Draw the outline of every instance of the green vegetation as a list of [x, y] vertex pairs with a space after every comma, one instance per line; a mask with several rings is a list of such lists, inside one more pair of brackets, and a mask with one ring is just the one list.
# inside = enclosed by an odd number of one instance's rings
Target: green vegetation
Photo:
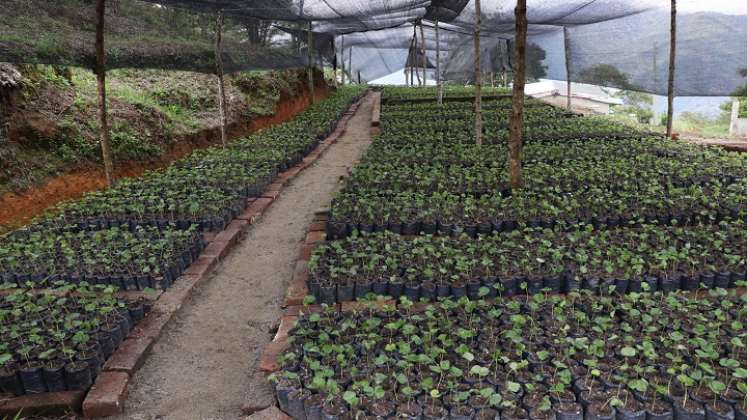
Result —
[[[600, 290], [600, 284], [622, 282], [617, 291], [640, 290], [640, 282], [646, 275], [675, 285], [670, 288], [697, 288], [700, 283], [713, 287], [717, 273], [744, 272], [740, 241], [728, 233], [739, 230], [747, 212], [747, 174], [744, 156], [719, 149], [710, 149], [684, 142], [673, 142], [606, 118], [582, 117], [531, 99], [525, 109], [522, 189], [512, 189], [509, 184], [507, 136], [511, 99], [486, 100], [485, 144], [476, 146], [471, 132], [472, 102], [387, 102], [382, 109], [381, 132], [332, 202], [326, 238], [336, 240], [316, 253], [308, 286], [318, 301], [329, 303], [363, 297], [367, 292], [398, 297], [404, 293], [412, 299], [448, 296], [491, 277], [491, 285], [528, 281], [556, 292], [566, 290], [568, 283]], [[727, 273], [719, 284], [726, 287], [745, 276], [732, 280]], [[423, 238], [411, 235], [438, 235], [455, 239]], [[381, 235], [387, 231], [406, 236]], [[426, 296], [421, 285], [428, 283]], [[408, 92], [398, 89], [401, 98]]]
[[[721, 289], [699, 295], [636, 293], [625, 296], [598, 297], [587, 293], [572, 293], [567, 296], [536, 294], [525, 299], [459, 299], [419, 306], [407, 299], [377, 307], [375, 303], [339, 315], [331, 306], [321, 312], [302, 314], [289, 334], [290, 348], [278, 359], [283, 369], [272, 376], [281, 409], [295, 418], [303, 418], [305, 412], [352, 418], [377, 417], [473, 418], [477, 419], [642, 418], [651, 413], [668, 418], [717, 416], [729, 418], [747, 413], [747, 371], [745, 367], [745, 298]], [[480, 296], [487, 296], [488, 288], [481, 288]]]
[[120, 344], [133, 325], [144, 317], [150, 305], [143, 301], [128, 301], [114, 297], [115, 288], [110, 286], [90, 286], [86, 283], [76, 284], [56, 281], [51, 291], [28, 289], [4, 290], [0, 300], [0, 389], [11, 394], [20, 395], [69, 390], [88, 390], [104, 362]]
[[[0, 118], [0, 123], [9, 122], [8, 141], [0, 146], [0, 192], [23, 190], [65, 169], [90, 165], [100, 165], [99, 131], [97, 113], [97, 93], [96, 80], [92, 72], [81, 68], [50, 66], [18, 66], [24, 78], [24, 89], [8, 104]], [[112, 148], [115, 161], [149, 161], [158, 159], [175, 145], [180, 136], [217, 125], [217, 79], [211, 75], [177, 71], [121, 69], [108, 71], [107, 82]], [[273, 114], [280, 97], [292, 97], [299, 91], [305, 79], [301, 73], [294, 71], [236, 73], [226, 78], [231, 121]]]

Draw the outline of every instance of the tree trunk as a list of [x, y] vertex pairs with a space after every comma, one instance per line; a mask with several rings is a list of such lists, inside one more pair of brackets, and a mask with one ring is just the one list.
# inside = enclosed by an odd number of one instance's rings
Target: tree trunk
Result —
[[672, 137], [673, 114], [674, 90], [675, 67], [676, 51], [676, 40], [677, 8], [676, 0], [671, 0], [671, 16], [670, 39], [669, 75], [668, 76], [668, 100], [667, 123], [667, 132], [666, 134], [668, 138]]
[[514, 74], [512, 108], [510, 124], [509, 153], [510, 181], [512, 189], [517, 189], [522, 187], [522, 167], [521, 160], [523, 120], [524, 96], [524, 92], [526, 72], [526, 41], [527, 35], [526, 0], [518, 0], [515, 12], [516, 28]]
[[100, 127], [99, 133], [106, 180], [108, 186], [113, 185], [113, 166], [107, 110], [106, 87], [106, 62], [104, 40], [105, 18], [105, 0], [97, 0], [96, 7], [96, 18], [97, 16], [95, 45], [96, 53], [96, 70], [99, 108], [98, 112]]
[[315, 94], [314, 77], [314, 71], [313, 48], [313, 38], [312, 23], [310, 20], [308, 23], [308, 37], [307, 41], [308, 59], [308, 86], [310, 94], [312, 105], [316, 102]]
[[480, 146], [483, 142], [483, 131], [482, 108], [481, 85], [482, 87], [480, 41], [481, 25], [481, 11], [480, 0], [475, 0], [476, 15], [475, 18], [474, 44], [475, 60], [474, 64], [475, 68], [475, 73], [474, 77], [475, 89], [474, 112], [475, 115], [474, 128], [476, 144]]
[[226, 100], [224, 81], [224, 73], [222, 57], [222, 35], [224, 20], [224, 16], [222, 11], [220, 11], [217, 18], [216, 35], [215, 50], [216, 72], [218, 80], [218, 91], [220, 124], [221, 142], [224, 148], [227, 144], [226, 125], [227, 125]]
[[565, 62], [567, 85], [567, 107], [568, 111], [572, 111], [572, 103], [571, 80], [571, 53], [570, 46], [569, 33], [568, 29], [564, 27], [564, 35], [565, 57]]
[[439, 23], [437, 19], [435, 22], [436, 50], [436, 71], [437, 93], [437, 101], [440, 106], [443, 102], [443, 87], [441, 75], [440, 60], [440, 52], [441, 54], [440, 45]]

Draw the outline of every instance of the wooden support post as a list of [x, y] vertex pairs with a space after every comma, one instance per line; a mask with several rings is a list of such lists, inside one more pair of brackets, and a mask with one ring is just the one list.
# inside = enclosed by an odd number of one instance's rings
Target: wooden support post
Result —
[[[414, 84], [414, 77], [413, 72], [414, 68], [413, 65], [414, 59], [414, 55], [413, 53], [415, 46], [414, 47], [415, 37], [412, 37], [408, 52], [408, 56], [406, 64], [406, 71], [409, 67], [409, 78], [410, 76], [409, 84], [412, 88]], [[406, 78], [406, 86], [408, 82]]]
[[105, 0], [97, 0], [96, 7], [96, 37], [95, 41], [96, 63], [95, 69], [97, 78], [98, 97], [99, 107], [98, 112], [100, 128], [99, 133], [106, 181], [108, 186], [113, 185], [114, 180], [112, 155], [110, 141], [110, 136], [107, 111], [106, 86], [106, 62], [104, 41], [105, 19]]
[[676, 0], [671, 0], [671, 15], [670, 38], [670, 52], [669, 63], [668, 86], [668, 99], [667, 122], [667, 130], [666, 134], [668, 138], [672, 137], [673, 116], [674, 89], [675, 70], [676, 50], [676, 36], [677, 14], [677, 5]]
[[427, 65], [426, 48], [423, 25], [421, 21], [420, 25], [420, 29], [421, 41], [422, 44], [420, 49], [422, 53], [422, 59], [423, 79], [423, 86], [427, 86]]
[[474, 63], [475, 70], [474, 77], [475, 88], [474, 111], [475, 116], [474, 129], [476, 144], [480, 146], [483, 142], [483, 132], [482, 105], [481, 88], [482, 84], [481, 65], [480, 39], [481, 29], [481, 11], [480, 0], [475, 0], [476, 13], [475, 18], [474, 43], [475, 62]]
[[308, 60], [308, 87], [310, 94], [311, 102], [313, 105], [316, 101], [315, 95], [314, 72], [313, 47], [313, 30], [312, 23], [310, 20], [308, 23], [308, 36], [307, 40]]
[[335, 88], [339, 87], [338, 86], [338, 78], [337, 80], [338, 73], [338, 69], [337, 56], [338, 58], [336, 47], [335, 37], [333, 36], [331, 39], [332, 48], [334, 56], [333, 65], [333, 83]]
[[342, 35], [341, 38], [341, 49], [340, 53], [341, 61], [341, 83], [344, 87], [345, 83], [345, 70], [346, 72], [345, 63], [345, 59], [344, 52], [345, 46], [344, 35]]
[[347, 68], [350, 83], [352, 84], [353, 82], [352, 67], [352, 63], [353, 47], [351, 46], [350, 48], [348, 64], [348, 70]]
[[526, 4], [526, 0], [517, 0], [517, 5], [515, 11], [516, 28], [515, 45], [514, 74], [512, 108], [510, 123], [509, 154], [510, 182], [512, 188], [517, 189], [522, 187], [521, 159], [522, 141], [524, 97], [524, 93], [526, 70], [527, 9]]
[[564, 26], [564, 35], [565, 57], [565, 62], [567, 85], [567, 107], [568, 111], [572, 111], [572, 102], [571, 79], [571, 55], [569, 33], [568, 28]]
[[440, 61], [440, 43], [439, 26], [439, 22], [437, 19], [435, 22], [436, 52], [436, 71], [437, 93], [437, 101], [439, 105], [443, 105], [443, 87], [441, 74]]
[[220, 11], [217, 18], [215, 51], [216, 71], [218, 80], [219, 112], [220, 122], [221, 144], [226, 148], [227, 142], [226, 123], [227, 123], [226, 100], [224, 81], [224, 73], [222, 57], [222, 35], [224, 20], [224, 16], [222, 11]]
[[421, 80], [419, 67], [417, 63], [418, 61], [418, 57], [419, 45], [417, 33], [417, 27], [415, 24], [413, 27], [413, 38], [414, 42], [413, 55], [413, 60], [411, 64], [415, 75], [417, 76], [418, 86], [422, 86], [422, 80]]

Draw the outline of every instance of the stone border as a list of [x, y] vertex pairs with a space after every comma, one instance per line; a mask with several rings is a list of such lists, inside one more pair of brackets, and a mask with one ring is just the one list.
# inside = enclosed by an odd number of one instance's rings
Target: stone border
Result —
[[[0, 416], [15, 416], [20, 410], [25, 414], [63, 414], [71, 412], [81, 412], [85, 418], [105, 417], [122, 413], [128, 393], [128, 385], [135, 372], [142, 366], [154, 343], [158, 340], [167, 324], [190, 296], [195, 288], [204, 284], [218, 264], [242, 238], [251, 225], [255, 223], [276, 199], [287, 185], [301, 172], [316, 162], [344, 133], [350, 119], [370, 93], [364, 94], [351, 104], [330, 135], [296, 165], [279, 174], [258, 198], [250, 198], [246, 209], [221, 232], [203, 234], [209, 243], [199, 256], [169, 288], [154, 295], [148, 295], [141, 292], [119, 292], [117, 296], [134, 297], [144, 297], [154, 300], [152, 309], [130, 332], [103, 366], [101, 372], [87, 394], [83, 391], [56, 392], [0, 399]], [[276, 338], [285, 340], [291, 320], [286, 320], [284, 337], [279, 329]]]

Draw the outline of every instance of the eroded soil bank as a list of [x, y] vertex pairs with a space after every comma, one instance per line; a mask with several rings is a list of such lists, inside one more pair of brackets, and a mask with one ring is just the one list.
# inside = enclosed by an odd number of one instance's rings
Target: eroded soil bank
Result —
[[[79, 198], [86, 192], [103, 188], [105, 184], [105, 176], [102, 168], [80, 168], [52, 178], [42, 185], [19, 193], [5, 193], [0, 200], [0, 233], [6, 229], [23, 225], [52, 206], [62, 201]], [[148, 170], [161, 168], [197, 149], [208, 147], [220, 143], [220, 131], [218, 127], [212, 127], [176, 137], [170, 148], [156, 160], [148, 162], [132, 162], [116, 163], [115, 170], [117, 179], [139, 176]], [[285, 97], [278, 103], [272, 116], [258, 117], [248, 121], [230, 123], [228, 129], [229, 138], [234, 139], [245, 136], [263, 128], [286, 121], [305, 109], [310, 104], [311, 100], [308, 90], [304, 90], [293, 98]], [[317, 87], [316, 98], [323, 98], [329, 94], [326, 86]]]

